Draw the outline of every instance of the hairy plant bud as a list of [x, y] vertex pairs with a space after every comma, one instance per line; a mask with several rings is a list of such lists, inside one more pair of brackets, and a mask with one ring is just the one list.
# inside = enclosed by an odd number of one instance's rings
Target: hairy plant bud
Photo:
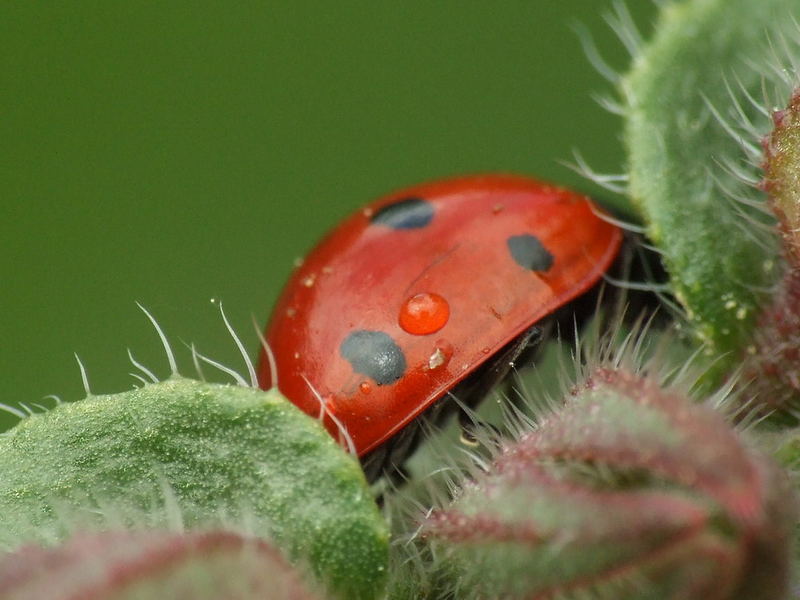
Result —
[[786, 109], [773, 113], [774, 130], [764, 139], [764, 178], [763, 187], [769, 194], [772, 208], [780, 222], [785, 249], [790, 260], [795, 268], [800, 267], [800, 91], [796, 89]]
[[300, 577], [275, 548], [261, 540], [223, 531], [193, 532], [182, 533], [163, 531], [119, 531], [76, 535], [56, 547], [48, 548], [36, 545], [26, 545], [0, 558], [0, 596], [7, 600], [65, 600], [77, 598], [91, 598], [97, 600], [125, 600], [137, 598], [175, 598], [244, 600], [266, 598], [278, 600], [313, 600], [319, 597], [309, 592]]
[[747, 447], [718, 412], [691, 403], [686, 397], [639, 376], [599, 369], [563, 406], [540, 421], [539, 426], [500, 451], [486, 471], [464, 486], [462, 493], [448, 507], [433, 512], [423, 523], [423, 532], [458, 575], [457, 597], [493, 597], [534, 599], [571, 598], [749, 600], [777, 600], [787, 593], [794, 499], [782, 472]]

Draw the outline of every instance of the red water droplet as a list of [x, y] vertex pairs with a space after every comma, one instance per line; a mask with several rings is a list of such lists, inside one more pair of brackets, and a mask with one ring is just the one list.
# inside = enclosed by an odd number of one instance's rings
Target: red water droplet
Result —
[[438, 331], [447, 323], [450, 314], [448, 302], [440, 295], [433, 293], [421, 293], [408, 298], [401, 307], [398, 321], [400, 325], [406, 332], [416, 335], [426, 335]]
[[371, 391], [372, 387], [369, 382], [364, 381], [359, 384], [359, 388], [362, 393], [365, 394], [369, 394]]

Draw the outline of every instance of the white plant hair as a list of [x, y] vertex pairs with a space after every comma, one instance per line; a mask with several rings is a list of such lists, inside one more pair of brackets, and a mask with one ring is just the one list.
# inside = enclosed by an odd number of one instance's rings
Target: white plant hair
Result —
[[[206, 377], [202, 369], [202, 363], [210, 365], [232, 378], [235, 384], [244, 387], [255, 388], [259, 387], [255, 366], [246, 349], [244, 344], [227, 317], [220, 302], [219, 309], [222, 321], [230, 337], [236, 346], [243, 360], [247, 376], [243, 375], [233, 368], [200, 353], [193, 344], [188, 344], [197, 378], [206, 382]], [[176, 355], [164, 330], [152, 313], [141, 302], [136, 302], [136, 306], [144, 313], [158, 336], [169, 367], [169, 374], [166, 379], [181, 376], [178, 367]], [[39, 412], [45, 412], [62, 403], [61, 397], [54, 395], [47, 395], [43, 400], [51, 400], [52, 406], [33, 402], [29, 404], [20, 402], [16, 406], [0, 403], [0, 411], [22, 420]], [[136, 381], [135, 387], [147, 386], [162, 381], [154, 371], [136, 358], [132, 350], [126, 348], [127, 358], [136, 370], [128, 374]], [[262, 334], [256, 329], [259, 340], [269, 363], [272, 376], [272, 387], [277, 387], [277, 381], [275, 357]], [[87, 398], [95, 395], [90, 386], [87, 367], [76, 353], [75, 356], [84, 392]]]

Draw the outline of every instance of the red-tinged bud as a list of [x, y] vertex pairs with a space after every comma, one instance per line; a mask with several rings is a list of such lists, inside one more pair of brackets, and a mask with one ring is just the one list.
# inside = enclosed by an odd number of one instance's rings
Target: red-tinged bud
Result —
[[63, 600], [81, 598], [96, 600], [120, 600], [146, 598], [253, 600], [267, 598], [278, 600], [313, 600], [320, 597], [309, 591], [296, 571], [286, 562], [278, 551], [264, 541], [222, 531], [181, 533], [162, 531], [138, 532], [118, 531], [77, 535], [56, 547], [24, 546], [0, 559], [0, 597], [6, 600]]
[[778, 418], [796, 423], [800, 401], [800, 268], [787, 271], [782, 282], [776, 289], [772, 304], [766, 308], [759, 319], [759, 326], [754, 333], [752, 345], [747, 349], [741, 380], [746, 398], [753, 398], [762, 414], [773, 414]]
[[486, 472], [476, 477], [448, 507], [434, 512], [423, 523], [423, 531], [463, 585], [455, 597], [492, 597], [538, 599], [571, 598], [749, 600], [774, 600], [786, 597], [794, 500], [783, 472], [748, 448], [720, 414], [641, 377], [612, 371], [597, 371], [590, 384], [569, 399], [563, 407], [544, 418], [536, 430], [524, 435], [498, 453]]
[[800, 89], [793, 94], [787, 109], [776, 111], [773, 115], [774, 130], [766, 137], [764, 144], [764, 179], [763, 186], [770, 196], [770, 203], [781, 224], [781, 230], [787, 255], [795, 268], [800, 268]]

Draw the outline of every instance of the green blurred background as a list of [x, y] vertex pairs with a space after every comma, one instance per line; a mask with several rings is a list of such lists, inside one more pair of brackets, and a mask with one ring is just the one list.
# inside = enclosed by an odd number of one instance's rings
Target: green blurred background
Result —
[[[402, 186], [447, 175], [496, 170], [534, 174], [595, 193], [596, 189], [563, 165], [577, 148], [598, 170], [618, 171], [623, 161], [618, 118], [604, 111], [591, 97], [610, 88], [588, 63], [572, 26], [583, 23], [613, 66], [625, 67], [626, 53], [605, 21], [611, 3], [602, 0], [410, 1], [283, 0], [224, 2], [2, 2], [0, 16], [0, 403], [36, 402], [49, 393], [73, 401], [84, 394], [73, 352], [84, 361], [94, 393], [118, 392], [133, 386], [126, 347], [161, 376], [169, 372], [156, 336], [134, 301], [141, 301], [158, 319], [176, 348], [183, 372], [192, 373], [190, 354], [182, 342], [194, 342], [200, 351], [241, 369], [242, 363], [211, 299], [221, 299], [231, 321], [255, 356], [257, 342], [250, 315], [263, 324], [295, 257], [302, 255], [325, 230], [364, 202]], [[638, 23], [648, 27], [655, 13], [651, 2], [636, 0], [631, 9]]]

